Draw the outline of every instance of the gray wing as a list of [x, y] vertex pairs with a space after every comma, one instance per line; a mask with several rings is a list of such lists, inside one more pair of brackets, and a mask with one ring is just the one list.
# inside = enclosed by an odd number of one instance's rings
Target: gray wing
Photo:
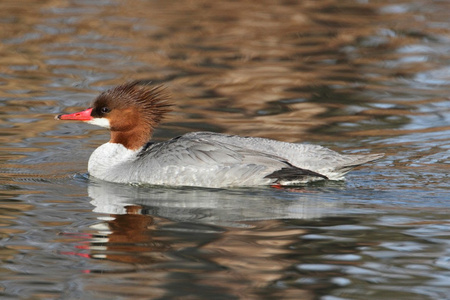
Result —
[[293, 182], [305, 182], [313, 177], [317, 179], [322, 179], [327, 178], [320, 174], [293, 166], [283, 158], [277, 156], [252, 149], [248, 149], [235, 145], [224, 143], [220, 141], [184, 135], [165, 142], [152, 144], [139, 155], [139, 159], [143, 161], [151, 161], [158, 164], [159, 169], [175, 168], [179, 167], [185, 170], [192, 170], [193, 175], [197, 178], [199, 173], [208, 174], [215, 177], [220, 180], [230, 181], [230, 185], [236, 184], [241, 185], [251, 185]]
[[186, 135], [193, 137], [208, 137], [206, 139], [234, 145], [239, 144], [244, 144], [246, 149], [257, 150], [271, 155], [275, 155], [281, 157], [298, 168], [310, 170], [327, 176], [331, 179], [342, 179], [342, 176], [353, 168], [362, 164], [379, 159], [385, 155], [383, 154], [349, 155], [341, 154], [318, 145], [295, 143], [289, 143], [268, 139], [256, 137], [245, 137], [208, 132], [197, 132]]

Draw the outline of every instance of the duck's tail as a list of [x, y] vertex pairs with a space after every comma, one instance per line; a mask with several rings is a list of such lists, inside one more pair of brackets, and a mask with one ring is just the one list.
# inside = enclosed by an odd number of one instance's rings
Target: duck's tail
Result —
[[384, 156], [384, 152], [380, 154], [357, 155], [343, 155], [344, 159], [341, 164], [336, 167], [330, 172], [325, 174], [332, 180], [340, 180], [344, 179], [344, 175], [346, 174], [354, 168], [366, 163], [380, 159]]

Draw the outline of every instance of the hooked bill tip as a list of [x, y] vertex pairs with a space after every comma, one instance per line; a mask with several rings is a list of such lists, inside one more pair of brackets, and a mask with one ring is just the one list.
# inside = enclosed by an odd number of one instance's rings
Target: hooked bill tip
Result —
[[58, 115], [57, 115], [53, 118], [56, 120], [61, 120], [61, 118], [62, 114]]

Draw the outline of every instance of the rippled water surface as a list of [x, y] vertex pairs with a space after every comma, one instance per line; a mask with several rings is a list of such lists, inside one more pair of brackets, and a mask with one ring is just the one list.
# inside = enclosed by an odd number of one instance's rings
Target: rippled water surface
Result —
[[[450, 114], [450, 29], [448, 1], [143, 1], [1, 1], [0, 6], [0, 155], [1, 167], [0, 238], [0, 298], [5, 299], [366, 299], [450, 299], [450, 201], [449, 184]], [[111, 184], [88, 178], [86, 174], [87, 160], [93, 149], [108, 139], [108, 132], [90, 125], [54, 121], [55, 114], [80, 110], [105, 88], [136, 78], [165, 84], [176, 105], [173, 113], [155, 134], [156, 141], [193, 131], [204, 130], [320, 144], [345, 153], [386, 153], [386, 158], [353, 171], [344, 182], [318, 184], [292, 189], [254, 188], [224, 189], [145, 187]]]

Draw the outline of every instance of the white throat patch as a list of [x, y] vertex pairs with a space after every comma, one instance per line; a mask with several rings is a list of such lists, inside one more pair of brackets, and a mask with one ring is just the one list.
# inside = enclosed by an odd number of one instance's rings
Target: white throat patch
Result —
[[110, 129], [110, 123], [108, 119], [106, 118], [94, 118], [94, 119], [87, 121], [87, 123], [95, 125], [106, 128]]

